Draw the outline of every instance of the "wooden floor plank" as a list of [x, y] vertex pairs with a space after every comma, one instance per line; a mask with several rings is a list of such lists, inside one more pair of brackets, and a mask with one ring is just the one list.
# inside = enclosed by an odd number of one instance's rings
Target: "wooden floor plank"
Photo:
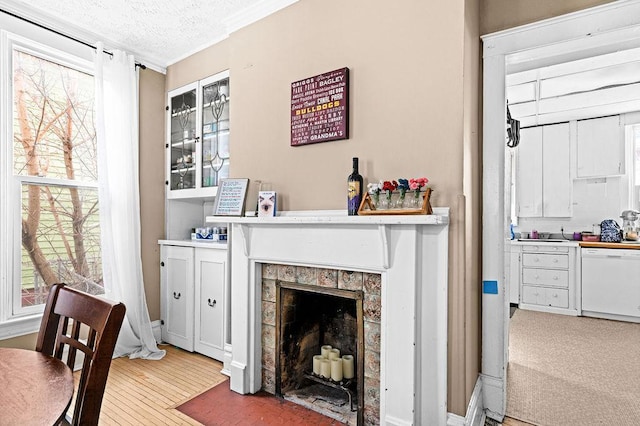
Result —
[[227, 379], [220, 371], [223, 367], [220, 362], [199, 354], [191, 353], [166, 345], [161, 347], [167, 351], [166, 357], [159, 361], [122, 358], [114, 359], [111, 366], [103, 400], [99, 424], [103, 426], [142, 425], [197, 425], [201, 424], [176, 410], [175, 407]]

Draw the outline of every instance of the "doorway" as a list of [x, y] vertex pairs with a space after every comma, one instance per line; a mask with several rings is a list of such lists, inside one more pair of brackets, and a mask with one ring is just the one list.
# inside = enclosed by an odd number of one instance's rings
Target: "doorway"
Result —
[[505, 79], [508, 72], [514, 72], [581, 59], [627, 49], [640, 47], [640, 1], [617, 2], [483, 37], [483, 171], [483, 282], [497, 281], [500, 289], [497, 294], [482, 294], [483, 311], [482, 376], [484, 401], [488, 417], [501, 421], [506, 411], [506, 376], [508, 359], [509, 305], [508, 271], [509, 251], [506, 242], [509, 238], [509, 182], [505, 182], [505, 128], [506, 114]]

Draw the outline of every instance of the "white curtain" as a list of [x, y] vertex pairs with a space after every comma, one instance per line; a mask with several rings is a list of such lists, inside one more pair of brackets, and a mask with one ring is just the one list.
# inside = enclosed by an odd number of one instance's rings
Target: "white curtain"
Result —
[[105, 296], [111, 300], [122, 301], [126, 306], [126, 316], [113, 356], [128, 356], [132, 358], [161, 359], [166, 352], [158, 349], [152, 330], [145, 297], [142, 269], [140, 235], [138, 108], [138, 81], [134, 58], [121, 51], [113, 51], [113, 58], [103, 53], [103, 46], [100, 42], [97, 47], [95, 61], [96, 103], [96, 127], [98, 147], [98, 169], [101, 236], [102, 240], [103, 275], [105, 286]]

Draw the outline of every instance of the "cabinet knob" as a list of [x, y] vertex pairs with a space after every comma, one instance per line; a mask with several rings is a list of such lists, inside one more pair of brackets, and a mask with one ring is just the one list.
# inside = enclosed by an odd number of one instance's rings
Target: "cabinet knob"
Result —
[[181, 295], [181, 293], [179, 293], [173, 292], [173, 295], [174, 299], [180, 299]]
[[558, 294], [552, 294], [552, 297], [557, 298], [558, 296]]
[[165, 263], [164, 262], [160, 262], [160, 266], [163, 266], [161, 267], [165, 266]]
[[539, 262], [539, 258], [535, 257], [537, 258], [534, 258], [534, 262]]
[[553, 259], [554, 264], [555, 263], [558, 263], [558, 259]]
[[537, 280], [539, 279], [539, 275], [536, 274], [534, 278]]
[[553, 280], [557, 280], [556, 281], [560, 278], [557, 276], [553, 276]]
[[209, 298], [207, 302], [210, 307], [215, 307], [216, 303], [217, 303], [215, 299], [213, 301]]

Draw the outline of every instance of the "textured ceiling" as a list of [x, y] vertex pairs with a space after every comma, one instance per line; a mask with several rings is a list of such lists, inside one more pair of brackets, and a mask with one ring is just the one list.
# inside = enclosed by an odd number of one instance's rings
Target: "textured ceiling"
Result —
[[1, 0], [2, 8], [92, 44], [102, 40], [105, 45], [126, 50], [134, 54], [138, 60], [148, 62], [152, 67], [161, 69], [226, 37], [230, 32], [298, 0]]

